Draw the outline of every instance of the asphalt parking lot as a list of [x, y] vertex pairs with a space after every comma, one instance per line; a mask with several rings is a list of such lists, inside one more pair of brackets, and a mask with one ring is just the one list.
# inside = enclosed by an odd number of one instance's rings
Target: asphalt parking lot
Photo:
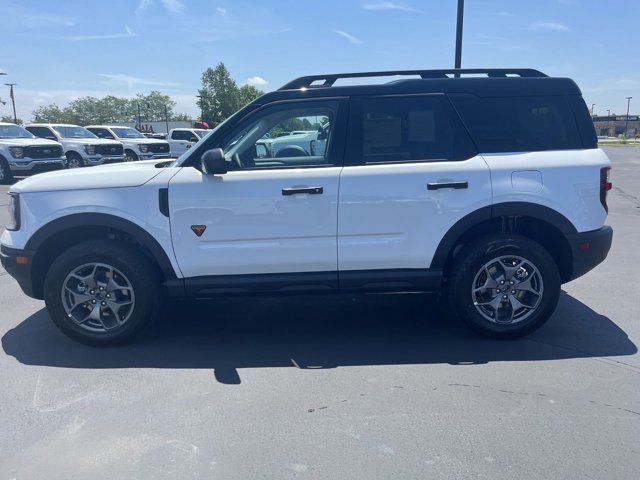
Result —
[[614, 164], [609, 223], [615, 229], [614, 242], [608, 261], [587, 275], [565, 286], [556, 314], [544, 328], [523, 340], [504, 342], [480, 340], [436, 312], [432, 298], [422, 295], [386, 295], [252, 299], [239, 298], [171, 307], [164, 319], [133, 346], [97, 350], [71, 342], [54, 328], [41, 302], [24, 297], [14, 280], [0, 269], [0, 479], [205, 478], [238, 479], [269, 478], [372, 479], [376, 478], [625, 479], [640, 478], [640, 326], [637, 318], [640, 305], [640, 148], [611, 147], [606, 150]]

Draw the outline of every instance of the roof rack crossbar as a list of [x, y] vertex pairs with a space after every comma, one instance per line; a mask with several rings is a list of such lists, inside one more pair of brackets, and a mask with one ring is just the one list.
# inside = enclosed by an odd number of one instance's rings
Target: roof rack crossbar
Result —
[[547, 75], [537, 70], [528, 68], [479, 68], [475, 69], [448, 69], [414, 70], [382, 71], [332, 74], [305, 76], [297, 78], [282, 86], [279, 90], [284, 90], [304, 88], [314, 88], [331, 87], [338, 79], [347, 78], [357, 78], [418, 75], [423, 79], [429, 79], [458, 77], [462, 75], [479, 74], [484, 74], [492, 78], [506, 77], [509, 75], [514, 75], [522, 77], [547, 77]]

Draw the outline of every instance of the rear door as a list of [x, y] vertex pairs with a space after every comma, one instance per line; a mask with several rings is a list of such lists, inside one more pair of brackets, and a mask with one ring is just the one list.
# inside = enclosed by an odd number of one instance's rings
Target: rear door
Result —
[[351, 102], [347, 152], [340, 182], [340, 196], [338, 216], [338, 260], [341, 286], [357, 288], [383, 280], [399, 286], [407, 280], [409, 287], [413, 276], [418, 284], [431, 266], [435, 251], [446, 232], [459, 220], [469, 213], [491, 204], [492, 196], [489, 168], [479, 155], [446, 96], [441, 94], [424, 95], [372, 96], [354, 97]]

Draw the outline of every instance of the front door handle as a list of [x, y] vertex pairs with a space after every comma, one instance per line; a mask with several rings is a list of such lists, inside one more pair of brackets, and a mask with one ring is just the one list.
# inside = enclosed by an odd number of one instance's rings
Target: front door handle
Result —
[[298, 194], [323, 194], [323, 187], [286, 187], [282, 189], [282, 195], [286, 196]]
[[468, 189], [468, 181], [451, 181], [449, 182], [433, 182], [427, 183], [427, 190], [450, 189]]

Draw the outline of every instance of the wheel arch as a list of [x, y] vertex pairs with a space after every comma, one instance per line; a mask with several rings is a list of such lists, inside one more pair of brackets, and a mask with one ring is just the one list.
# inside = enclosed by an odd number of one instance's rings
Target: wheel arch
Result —
[[178, 278], [167, 254], [163, 248], [153, 236], [143, 228], [129, 220], [111, 214], [97, 213], [79, 213], [66, 216], [52, 221], [44, 225], [33, 234], [25, 246], [25, 250], [34, 251], [32, 268], [33, 290], [36, 298], [42, 298], [43, 292], [44, 278], [49, 268], [59, 253], [70, 246], [86, 240], [97, 238], [112, 238], [118, 240], [123, 240], [138, 246], [145, 253], [157, 264], [165, 280]]
[[430, 268], [446, 270], [461, 246], [483, 234], [499, 232], [519, 233], [539, 243], [548, 250], [558, 265], [563, 282], [567, 281], [571, 278], [572, 262], [572, 252], [566, 235], [578, 233], [575, 226], [562, 214], [546, 206], [524, 202], [505, 202], [481, 208], [465, 216], [453, 225], [442, 238], [434, 254]]

